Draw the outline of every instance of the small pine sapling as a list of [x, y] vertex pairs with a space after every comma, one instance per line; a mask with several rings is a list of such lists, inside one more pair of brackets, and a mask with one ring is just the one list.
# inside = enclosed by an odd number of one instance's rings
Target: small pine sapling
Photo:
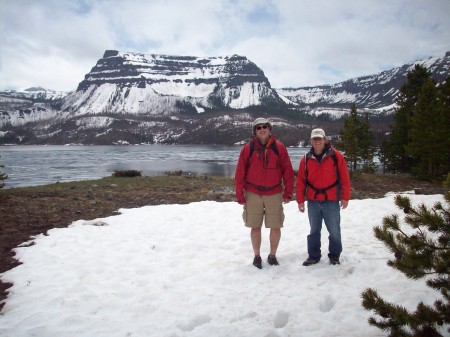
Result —
[[437, 299], [432, 306], [419, 302], [415, 312], [410, 312], [401, 306], [384, 300], [380, 297], [376, 290], [369, 288], [362, 293], [362, 304], [365, 310], [373, 310], [378, 317], [369, 317], [369, 324], [375, 326], [384, 331], [389, 332], [389, 336], [403, 336], [407, 337], [430, 336], [443, 336], [444, 331], [450, 334], [450, 190], [450, 173], [446, 181], [445, 186], [447, 191], [444, 196], [446, 205], [438, 202], [430, 209], [422, 204], [414, 208], [409, 197], [398, 195], [395, 199], [395, 205], [405, 212], [405, 223], [413, 229], [412, 234], [407, 233], [401, 228], [397, 214], [383, 218], [383, 227], [374, 227], [374, 233], [377, 239], [383, 242], [396, 259], [387, 261], [389, 266], [400, 271], [409, 278], [416, 279], [426, 278], [426, 285], [437, 291], [442, 295], [442, 299]]

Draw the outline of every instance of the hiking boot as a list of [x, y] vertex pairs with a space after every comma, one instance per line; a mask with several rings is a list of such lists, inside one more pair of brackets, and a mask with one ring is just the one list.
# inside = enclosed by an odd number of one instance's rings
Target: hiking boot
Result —
[[275, 255], [268, 255], [267, 261], [269, 265], [279, 265], [279, 264]]
[[340, 265], [339, 256], [329, 256], [330, 264], [333, 265]]
[[316, 264], [320, 261], [319, 260], [311, 258], [312, 257], [308, 257], [303, 263], [303, 266], [309, 266], [315, 264]]
[[259, 269], [262, 269], [262, 260], [260, 256], [255, 256], [253, 261], [253, 265]]

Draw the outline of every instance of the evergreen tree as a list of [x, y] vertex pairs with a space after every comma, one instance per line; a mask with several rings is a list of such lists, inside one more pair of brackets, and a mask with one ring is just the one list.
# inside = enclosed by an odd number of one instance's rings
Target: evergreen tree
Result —
[[444, 121], [443, 126], [446, 127], [445, 135], [441, 141], [446, 142], [446, 151], [443, 151], [442, 158], [442, 163], [443, 167], [438, 169], [439, 171], [444, 172], [448, 171], [449, 167], [448, 163], [450, 163], [450, 134], [449, 130], [450, 126], [450, 74], [444, 83], [438, 87], [441, 101], [442, 105], [443, 113], [442, 111]]
[[389, 336], [406, 336], [410, 337], [429, 336], [443, 336], [444, 331], [450, 334], [450, 209], [450, 173], [446, 180], [445, 208], [439, 201], [430, 209], [423, 205], [413, 207], [409, 198], [404, 196], [397, 196], [395, 200], [396, 205], [406, 213], [405, 222], [413, 229], [412, 233], [401, 228], [397, 214], [383, 218], [383, 226], [374, 228], [375, 237], [383, 242], [396, 258], [388, 261], [388, 265], [400, 271], [410, 279], [420, 279], [426, 277], [426, 285], [440, 292], [442, 299], [437, 299], [432, 306], [420, 302], [414, 312], [409, 312], [402, 306], [382, 300], [376, 290], [369, 288], [362, 293], [362, 305], [367, 310], [373, 310], [378, 317], [369, 317], [369, 324], [389, 332]]
[[[442, 95], [442, 99], [444, 104], [444, 106], [447, 110], [447, 113], [449, 110], [447, 109], [450, 109], [450, 75], [449, 75], [446, 80], [443, 84], [439, 86], [440, 91]], [[447, 114], [448, 118], [450, 118], [449, 114], [448, 116]]]
[[8, 176], [1, 170], [4, 166], [3, 164], [0, 164], [0, 188], [2, 188], [6, 185], [3, 182], [3, 180], [6, 180]]
[[398, 106], [394, 115], [394, 123], [392, 127], [389, 141], [384, 144], [386, 145], [382, 148], [387, 161], [387, 169], [391, 171], [410, 172], [413, 159], [406, 154], [406, 147], [410, 141], [411, 118], [413, 115], [418, 94], [424, 83], [431, 78], [431, 74], [424, 66], [416, 65], [414, 69], [407, 74], [407, 80], [401, 87], [396, 102]]
[[426, 178], [441, 177], [447, 173], [447, 163], [449, 147], [449, 137], [450, 127], [448, 123], [448, 110], [446, 115], [446, 113], [443, 99], [433, 81], [430, 78], [422, 87], [419, 93], [417, 101], [411, 121], [410, 141], [406, 148], [408, 154], [416, 159], [416, 162], [412, 169], [413, 173], [422, 178]]
[[375, 172], [375, 165], [373, 161], [376, 150], [374, 143], [374, 138], [373, 134], [370, 129], [369, 115], [366, 111], [364, 119], [360, 124], [360, 130], [358, 131], [359, 145], [361, 157], [362, 165], [362, 170], [365, 172]]
[[356, 105], [353, 103], [351, 107], [350, 115], [345, 119], [343, 128], [340, 133], [341, 141], [337, 143], [339, 147], [343, 152], [346, 160], [350, 167], [351, 172], [358, 170], [358, 164], [362, 163], [362, 170], [368, 172], [373, 172], [375, 168], [373, 161], [375, 150], [373, 138], [374, 138], [370, 128], [368, 113], [366, 113], [363, 121], [358, 115]]
[[342, 131], [341, 129], [340, 136], [341, 140], [338, 143], [339, 149], [343, 152], [350, 169], [350, 173], [356, 170], [360, 155], [358, 132], [361, 127], [359, 118], [357, 114], [356, 103], [352, 103], [351, 110], [349, 115], [344, 122], [344, 127]]
[[394, 158], [394, 154], [391, 152], [392, 148], [390, 142], [385, 138], [384, 138], [378, 151], [378, 158], [379, 158], [382, 169], [383, 174], [387, 172], [388, 171], [395, 171], [395, 167], [391, 167], [390, 160], [392, 158]]

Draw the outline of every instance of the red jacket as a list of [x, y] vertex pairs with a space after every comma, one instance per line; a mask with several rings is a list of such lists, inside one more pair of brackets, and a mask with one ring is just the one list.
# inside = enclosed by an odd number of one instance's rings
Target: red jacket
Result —
[[[323, 156], [320, 164], [313, 154], [313, 148], [301, 159], [299, 167], [296, 191], [296, 198], [298, 203], [302, 203], [306, 200], [350, 200], [351, 191], [350, 178], [346, 162], [342, 154], [328, 144], [326, 152]], [[324, 191], [316, 193], [318, 189], [324, 189], [332, 185], [336, 182], [336, 175], [338, 170], [339, 174], [339, 184]], [[337, 172], [334, 159], [331, 157], [333, 151], [336, 157]], [[307, 157], [310, 157], [307, 161], [307, 169], [305, 169], [305, 162]]]
[[[236, 168], [235, 177], [236, 197], [238, 202], [242, 204], [246, 202], [243, 189], [261, 195], [270, 195], [278, 193], [283, 193], [283, 199], [292, 199], [294, 183], [294, 174], [290, 158], [286, 148], [281, 142], [275, 140], [274, 136], [270, 135], [269, 140], [264, 148], [256, 138], [252, 136], [252, 140], [243, 147], [240, 153], [239, 160]], [[274, 153], [270, 145], [275, 141], [279, 154]], [[255, 146], [251, 158], [249, 158], [250, 152], [250, 142], [254, 142]]]

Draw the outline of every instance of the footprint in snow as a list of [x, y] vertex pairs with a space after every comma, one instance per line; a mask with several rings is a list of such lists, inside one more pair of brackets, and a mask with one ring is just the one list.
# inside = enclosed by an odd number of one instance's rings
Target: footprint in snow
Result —
[[189, 322], [188, 323], [179, 325], [179, 328], [184, 331], [191, 331], [195, 329], [197, 327], [210, 322], [211, 321], [211, 317], [208, 315], [201, 315], [194, 318]]
[[324, 300], [320, 303], [319, 307], [320, 311], [325, 312], [327, 312], [331, 311], [334, 306], [336, 302], [335, 298], [334, 300], [330, 295], [327, 295]]
[[285, 327], [289, 320], [289, 313], [285, 311], [281, 310], [277, 311], [277, 312], [273, 323], [275, 328], [281, 328]]

